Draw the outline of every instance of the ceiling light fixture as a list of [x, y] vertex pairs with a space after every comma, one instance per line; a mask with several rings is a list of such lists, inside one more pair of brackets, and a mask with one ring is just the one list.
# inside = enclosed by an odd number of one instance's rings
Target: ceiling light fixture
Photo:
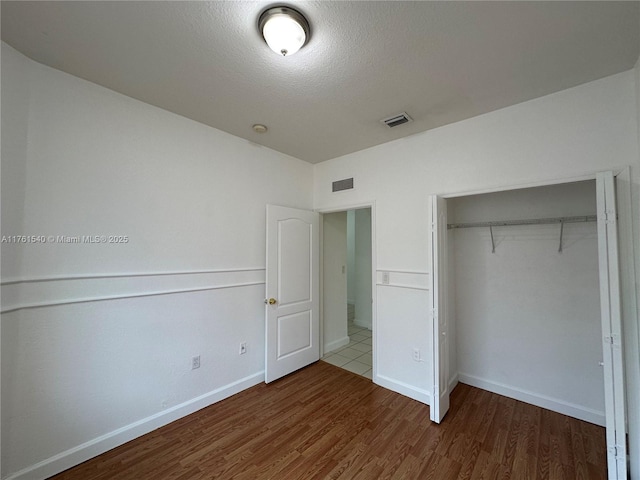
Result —
[[289, 56], [294, 54], [308, 42], [310, 35], [310, 28], [307, 19], [299, 12], [291, 7], [283, 6], [268, 8], [260, 16], [258, 22], [258, 28], [268, 46], [276, 53], [283, 56]]

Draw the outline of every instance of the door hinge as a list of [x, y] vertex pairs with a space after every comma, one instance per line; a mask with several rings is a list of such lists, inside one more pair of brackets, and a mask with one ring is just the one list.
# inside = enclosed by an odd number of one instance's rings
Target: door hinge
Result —
[[626, 453], [625, 455], [624, 450], [621, 445], [614, 445], [608, 447], [609, 454], [613, 456], [614, 458], [619, 459], [626, 457]]
[[621, 345], [620, 335], [618, 334], [613, 334], [612, 337], [612, 345], [616, 347], [620, 347]]
[[620, 340], [620, 336], [617, 334], [612, 334], [612, 335], [604, 337], [605, 342], [613, 347], [614, 346], [619, 346], [621, 345]]
[[604, 213], [605, 217], [605, 223], [608, 224], [616, 224], [617, 220], [617, 216], [613, 210], [609, 209], [607, 211], [606, 209]]

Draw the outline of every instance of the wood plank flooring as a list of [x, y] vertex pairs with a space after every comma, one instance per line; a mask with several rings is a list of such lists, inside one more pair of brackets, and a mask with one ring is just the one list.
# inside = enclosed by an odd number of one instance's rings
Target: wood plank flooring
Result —
[[268, 479], [288, 480], [301, 479], [417, 479], [422, 480], [475, 479], [606, 479], [605, 433], [603, 428], [463, 384], [458, 385], [452, 393], [450, 411], [440, 426], [429, 422], [429, 407], [376, 385], [362, 377], [321, 361], [269, 385], [261, 384], [121, 446], [52, 478], [57, 480], [150, 479], [234, 479], [243, 480]]

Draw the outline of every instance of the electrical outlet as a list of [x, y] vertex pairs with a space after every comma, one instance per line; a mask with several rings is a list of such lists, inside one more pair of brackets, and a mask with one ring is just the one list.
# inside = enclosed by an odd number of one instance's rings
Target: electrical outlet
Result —
[[420, 349], [416, 348], [414, 348], [413, 351], [413, 360], [417, 362], [420, 362], [421, 360], [421, 354]]
[[239, 354], [242, 355], [246, 353], [247, 351], [247, 346], [246, 342], [242, 342], [240, 345]]
[[192, 361], [191, 368], [193, 369], [191, 370], [200, 368], [200, 355], [192, 357]]

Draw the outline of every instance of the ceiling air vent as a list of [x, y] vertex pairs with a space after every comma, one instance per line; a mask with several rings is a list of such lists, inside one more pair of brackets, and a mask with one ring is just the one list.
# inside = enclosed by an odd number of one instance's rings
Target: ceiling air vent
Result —
[[332, 192], [336, 192], [351, 189], [353, 189], [353, 177], [345, 179], [341, 180], [335, 181], [332, 184]]
[[397, 114], [380, 121], [391, 128], [413, 121], [409, 115], [405, 112]]

